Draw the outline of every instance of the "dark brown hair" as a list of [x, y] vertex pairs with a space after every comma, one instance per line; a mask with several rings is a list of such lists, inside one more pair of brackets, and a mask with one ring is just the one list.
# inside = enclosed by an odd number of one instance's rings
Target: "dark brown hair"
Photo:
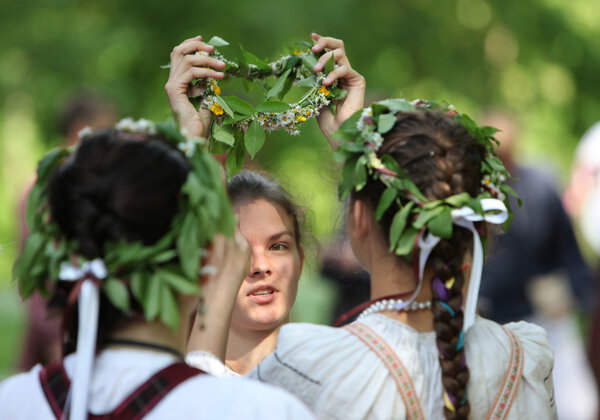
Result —
[[[178, 195], [189, 171], [189, 164], [180, 152], [158, 137], [121, 132], [114, 129], [107, 129], [95, 133], [82, 141], [72, 156], [56, 170], [49, 183], [48, 190], [51, 216], [59, 227], [60, 234], [75, 243], [79, 254], [89, 259], [103, 258], [105, 243], [118, 241], [139, 242], [148, 245], [155, 243], [169, 231], [173, 218], [178, 210]], [[131, 316], [114, 307], [105, 295], [101, 293], [98, 339], [99, 346], [117, 324]], [[60, 281], [49, 303], [64, 309], [70, 286]], [[70, 352], [76, 340], [77, 324], [76, 310], [67, 320], [68, 340], [65, 352]], [[140, 309], [135, 300], [130, 298], [133, 308]]]
[[296, 244], [299, 250], [303, 239], [303, 234], [302, 229], [305, 222], [305, 212], [292, 198], [288, 192], [276, 182], [268, 176], [256, 171], [247, 170], [243, 170], [231, 178], [227, 185], [227, 189], [229, 197], [233, 205], [239, 203], [250, 202], [256, 200], [263, 199], [272, 204], [279, 205], [292, 219]]
[[[425, 196], [430, 200], [439, 200], [465, 191], [474, 196], [478, 195], [481, 183], [480, 165], [486, 151], [466, 130], [462, 125], [446, 114], [422, 111], [399, 113], [394, 128], [384, 136], [384, 142], [378, 153], [379, 157], [386, 154], [393, 157]], [[466, 391], [469, 375], [463, 346], [459, 344], [463, 325], [462, 290], [465, 280], [462, 268], [464, 258], [471, 245], [471, 232], [455, 225], [451, 239], [441, 240], [432, 253], [427, 264], [434, 272], [433, 279], [439, 278], [443, 283], [454, 278], [449, 292], [443, 296], [433, 295], [432, 302], [437, 345], [439, 352], [443, 387], [456, 408], [456, 413], [444, 408], [446, 419], [468, 419], [470, 409]], [[362, 199], [376, 206], [385, 188], [381, 181], [370, 178], [363, 190], [353, 193], [353, 199]], [[379, 222], [387, 237], [393, 216], [399, 209], [394, 203]]]

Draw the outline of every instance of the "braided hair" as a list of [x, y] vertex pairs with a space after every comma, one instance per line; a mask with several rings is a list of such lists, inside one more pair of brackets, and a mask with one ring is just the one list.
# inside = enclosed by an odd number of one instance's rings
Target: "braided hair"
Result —
[[[465, 192], [475, 197], [479, 192], [481, 181], [480, 169], [485, 150], [466, 130], [463, 126], [446, 114], [428, 111], [398, 113], [394, 128], [384, 135], [384, 142], [378, 152], [379, 157], [386, 154], [392, 156], [425, 196], [431, 200], [437, 200]], [[446, 419], [467, 419], [470, 411], [466, 388], [470, 376], [464, 352], [462, 329], [463, 325], [462, 294], [465, 279], [462, 268], [464, 258], [471, 246], [471, 234], [464, 228], [454, 226], [452, 238], [440, 241], [429, 258], [428, 265], [434, 273], [432, 281], [432, 307], [444, 392], [445, 407], [444, 411]], [[369, 177], [366, 185], [361, 191], [353, 192], [353, 197], [364, 200], [376, 206], [386, 186], [380, 181]], [[388, 209], [379, 222], [385, 232], [389, 232], [394, 214], [399, 210], [395, 203]]]

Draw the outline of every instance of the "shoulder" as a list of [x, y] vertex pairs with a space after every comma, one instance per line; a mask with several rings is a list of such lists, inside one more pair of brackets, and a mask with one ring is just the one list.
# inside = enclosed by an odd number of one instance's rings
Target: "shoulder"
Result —
[[9, 418], [14, 420], [35, 418], [38, 419], [53, 419], [55, 418], [48, 405], [40, 384], [39, 373], [41, 369], [41, 365], [36, 365], [30, 371], [12, 376], [0, 382], [0, 418]]
[[[307, 407], [295, 397], [283, 390], [241, 377], [216, 377], [204, 374], [193, 377], [175, 389], [166, 402], [165, 407], [169, 414], [166, 418], [172, 418], [189, 417], [190, 412], [198, 411], [198, 418], [210, 418], [233, 419], [241, 418], [254, 419], [270, 418], [293, 419], [313, 418], [313, 415]], [[161, 418], [162, 413], [157, 412], [157, 418]]]
[[507, 324], [503, 326], [487, 319], [479, 318], [467, 334], [466, 341], [467, 358], [471, 377], [469, 384], [469, 392], [472, 396], [471, 401], [473, 413], [484, 413], [497, 397], [498, 393], [506, 384], [510, 368], [520, 366], [520, 377], [517, 381], [518, 385], [518, 393], [514, 396], [515, 412], [527, 413], [531, 414], [537, 410], [552, 412], [554, 404], [553, 396], [552, 372], [554, 361], [554, 356], [545, 330], [534, 324], [522, 321]]

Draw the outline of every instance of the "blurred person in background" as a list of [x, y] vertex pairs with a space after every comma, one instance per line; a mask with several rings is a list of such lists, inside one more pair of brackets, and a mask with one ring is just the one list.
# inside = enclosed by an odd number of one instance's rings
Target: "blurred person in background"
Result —
[[[594, 278], [597, 289], [597, 298], [600, 302], [599, 288], [600, 280], [600, 222], [599, 218], [600, 212], [600, 122], [597, 122], [584, 134], [577, 148], [570, 183], [564, 195], [564, 203], [567, 210], [577, 220], [580, 233], [591, 250], [593, 260]], [[590, 323], [588, 353], [596, 381], [596, 385], [599, 392], [598, 398], [600, 401], [600, 305], [597, 305]], [[600, 409], [597, 417], [600, 419]]]
[[[28, 370], [38, 363], [46, 364], [60, 358], [61, 341], [60, 332], [61, 316], [57, 313], [51, 313], [47, 307], [47, 299], [36, 291], [27, 302], [26, 311], [27, 316], [21, 357], [19, 361], [19, 370], [24, 371]], [[86, 127], [97, 129], [113, 126], [117, 119], [117, 112], [115, 106], [107, 99], [96, 91], [86, 89], [72, 92], [64, 101], [57, 115], [55, 127], [63, 140], [63, 146], [73, 146], [79, 139], [79, 132]], [[21, 234], [20, 234], [22, 244], [28, 233], [28, 228], [25, 222], [25, 208], [26, 198], [29, 192], [29, 187], [20, 205]]]
[[483, 123], [503, 130], [495, 135], [500, 142], [499, 155], [508, 170], [515, 177], [509, 182], [523, 201], [522, 207], [518, 206], [514, 197], [510, 197], [514, 215], [512, 223], [506, 232], [493, 238], [490, 245], [490, 252], [483, 271], [479, 308], [482, 315], [501, 323], [526, 320], [542, 325], [548, 332], [550, 342], [555, 352], [554, 381], [559, 419], [585, 420], [594, 418], [589, 414], [594, 412], [598, 404], [595, 393], [595, 387], [585, 355], [584, 346], [575, 315], [589, 316], [594, 304], [594, 286], [590, 272], [580, 252], [570, 220], [563, 206], [554, 180], [551, 175], [538, 168], [518, 164], [514, 154], [519, 135], [517, 119], [508, 112], [496, 110], [486, 114]]

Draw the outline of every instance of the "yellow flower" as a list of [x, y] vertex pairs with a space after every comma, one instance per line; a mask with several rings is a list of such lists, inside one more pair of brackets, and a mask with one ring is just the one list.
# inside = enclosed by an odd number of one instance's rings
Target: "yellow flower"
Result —
[[224, 112], [223, 108], [219, 104], [215, 102], [210, 108], [210, 109], [215, 115], [219, 116], [224, 114]]
[[307, 118], [301, 115], [300, 115], [296, 117], [296, 120], [299, 122], [303, 122], [307, 120]]
[[325, 85], [322, 85], [319, 89], [319, 93], [324, 94], [322, 95], [329, 96], [330, 94], [330, 92]]
[[213, 80], [210, 81], [210, 82], [212, 90], [216, 95], [220, 95], [221, 94], [221, 90], [217, 83]]
[[491, 182], [489, 179], [484, 179], [483, 182], [486, 186], [489, 186]]
[[295, 49], [293, 51], [293, 55], [299, 56], [300, 54], [301, 56], [301, 52], [299, 50]]

